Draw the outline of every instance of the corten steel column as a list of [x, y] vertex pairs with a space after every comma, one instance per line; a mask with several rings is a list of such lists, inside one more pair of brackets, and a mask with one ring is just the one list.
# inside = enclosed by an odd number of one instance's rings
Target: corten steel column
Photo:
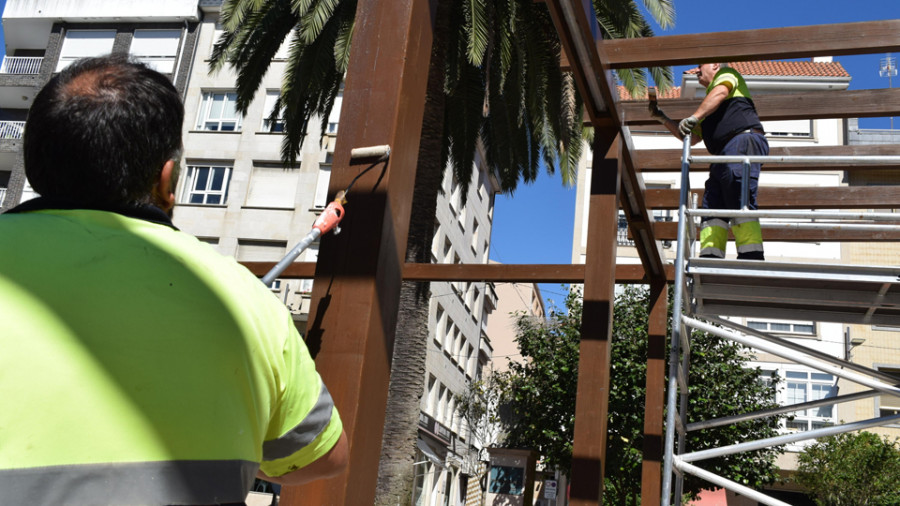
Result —
[[650, 505], [659, 503], [661, 495], [661, 467], [663, 452], [663, 414], [665, 383], [665, 347], [667, 335], [667, 284], [663, 281], [655, 281], [651, 286], [648, 321], [648, 354], [647, 361], [642, 474], [641, 503]]
[[570, 504], [578, 506], [598, 505], [602, 494], [604, 465], [606, 459], [610, 356], [615, 278], [618, 217], [618, 202], [621, 174], [621, 162], [616, 158], [617, 147], [604, 157], [617, 134], [617, 129], [597, 129], [594, 142], [585, 273], [584, 294], [576, 404]]
[[346, 82], [329, 194], [346, 187], [372, 160], [350, 160], [350, 150], [355, 148], [390, 144], [390, 160], [363, 175], [351, 189], [341, 234], [323, 237], [317, 264], [307, 343], [339, 411], [350, 442], [350, 460], [348, 470], [337, 477], [298, 487], [286, 487], [281, 502], [285, 505], [370, 505], [374, 501], [403, 265], [424, 106], [432, 40], [433, 3], [428, 0], [361, 0], [358, 4], [351, 57]]

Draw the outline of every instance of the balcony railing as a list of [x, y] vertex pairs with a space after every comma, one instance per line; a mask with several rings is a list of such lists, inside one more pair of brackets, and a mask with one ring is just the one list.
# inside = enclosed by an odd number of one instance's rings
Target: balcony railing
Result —
[[44, 57], [15, 57], [5, 56], [0, 67], [0, 74], [38, 74]]
[[7, 192], [7, 188], [0, 188], [0, 206], [2, 206], [5, 200]]
[[24, 129], [25, 121], [0, 121], [0, 139], [21, 139]]

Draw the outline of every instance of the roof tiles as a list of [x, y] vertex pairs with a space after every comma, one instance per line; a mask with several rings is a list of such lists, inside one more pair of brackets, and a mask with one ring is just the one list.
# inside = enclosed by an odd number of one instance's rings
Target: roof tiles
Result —
[[[851, 77], [839, 62], [787, 61], [752, 61], [750, 62], [735, 62], [727, 64], [745, 76], [782, 76], [805, 77]], [[618, 86], [619, 100], [645, 100], [647, 97], [646, 93], [639, 97], [632, 97], [623, 86]], [[659, 94], [658, 98], [663, 99], [681, 98], [681, 87], [673, 87], [665, 93]], [[693, 68], [684, 72], [692, 74], [698, 73], [698, 68]]]

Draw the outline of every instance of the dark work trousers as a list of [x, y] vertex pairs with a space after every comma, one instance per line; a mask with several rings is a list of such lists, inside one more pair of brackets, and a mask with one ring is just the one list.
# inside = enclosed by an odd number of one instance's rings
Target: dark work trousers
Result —
[[[729, 224], [735, 236], [739, 259], [753, 259], [760, 260], [764, 259], [761, 230], [758, 220], [754, 218], [740, 217], [735, 218], [703, 217], [701, 229], [701, 255], [724, 258]], [[711, 164], [709, 177], [705, 184], [705, 190], [702, 205], [703, 209], [741, 209], [741, 188], [743, 173], [743, 162]], [[719, 155], [740, 156], [766, 156], [769, 151], [768, 143], [763, 134], [752, 132], [738, 134], [730, 139]], [[749, 196], [748, 209], [757, 210], [758, 181], [762, 164], [752, 162], [749, 173]]]

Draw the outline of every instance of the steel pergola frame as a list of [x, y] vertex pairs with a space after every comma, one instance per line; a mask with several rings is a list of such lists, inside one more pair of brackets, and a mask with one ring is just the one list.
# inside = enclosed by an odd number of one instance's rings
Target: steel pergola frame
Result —
[[[674, 278], [673, 268], [664, 262], [660, 240], [672, 240], [674, 223], [654, 223], [650, 208], [677, 207], [665, 194], [645, 189], [641, 172], [647, 170], [678, 170], [676, 154], [636, 152], [629, 129], [654, 122], [642, 103], [619, 103], [613, 69], [673, 65], [687, 62], [751, 60], [900, 51], [900, 20], [660, 37], [619, 41], [600, 40], [590, 0], [544, 0], [555, 24], [595, 134], [586, 263], [582, 265], [406, 265], [404, 259], [432, 39], [436, 0], [360, 0], [342, 111], [329, 191], [333, 195], [364, 169], [349, 156], [352, 148], [391, 145], [391, 157], [383, 173], [359, 180], [352, 210], [343, 221], [347, 233], [322, 238], [318, 264], [293, 264], [281, 276], [315, 278], [307, 343], [343, 417], [351, 447], [350, 469], [338, 477], [298, 487], [285, 487], [283, 504], [369, 504], [373, 502], [401, 281], [406, 280], [463, 280], [584, 283], [585, 320], [582, 326], [581, 367], [578, 384], [571, 501], [573, 505], [600, 504], [606, 448], [606, 402], [609, 385], [609, 347], [614, 283], [622, 282], [651, 285], [650, 356], [648, 363], [642, 498], [651, 505], [661, 498], [662, 424], [666, 288]], [[811, 94], [760, 97], [757, 103], [762, 119], [838, 118], [900, 115], [900, 89], [828, 92], [827, 101]], [[624, 209], [642, 265], [615, 265], [618, 208]], [[839, 234], [805, 230], [806, 240], [858, 240], [892, 238], [867, 231]], [[697, 100], [670, 100], [665, 109], [676, 118], [689, 115], [697, 105]], [[809, 153], [829, 155], [851, 151], [879, 155], [879, 149], [841, 146]], [[805, 199], [803, 208], [841, 207], [824, 198], [797, 194]], [[254, 262], [247, 266], [262, 277], [275, 264]]]

